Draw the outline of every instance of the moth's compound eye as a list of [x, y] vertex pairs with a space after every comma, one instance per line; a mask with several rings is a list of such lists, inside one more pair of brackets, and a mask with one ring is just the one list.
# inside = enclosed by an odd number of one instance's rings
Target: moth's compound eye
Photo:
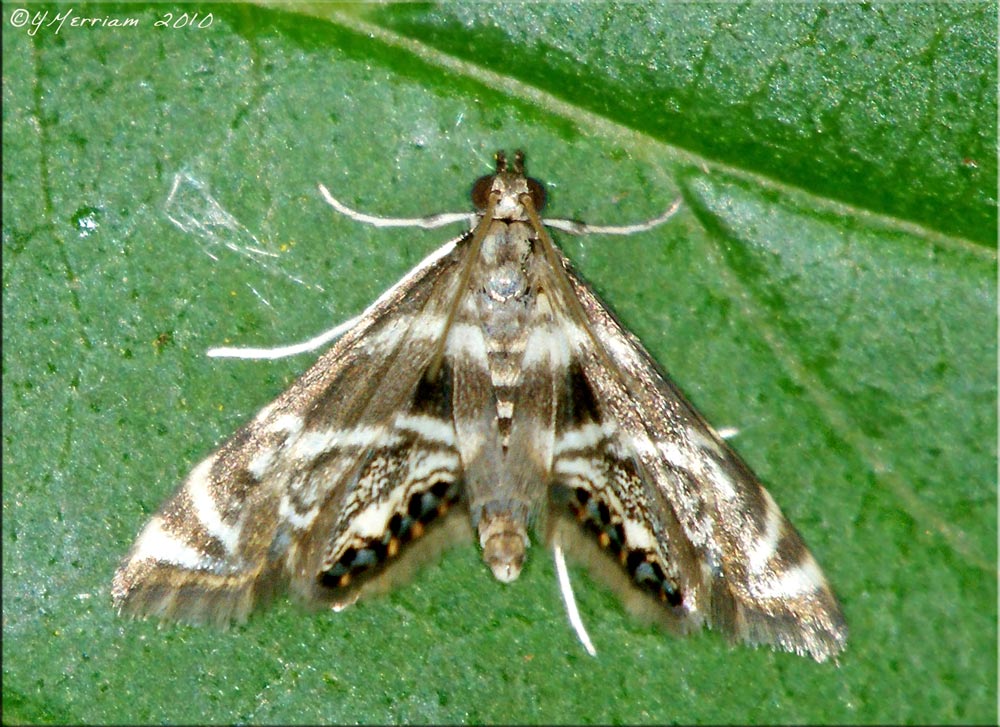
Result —
[[532, 178], [528, 178], [527, 181], [528, 190], [534, 207], [536, 211], [541, 211], [546, 202], [547, 196], [544, 186], [538, 181]]
[[492, 175], [481, 177], [475, 181], [472, 187], [470, 196], [473, 204], [477, 210], [482, 211], [486, 209], [489, 199], [495, 177]]

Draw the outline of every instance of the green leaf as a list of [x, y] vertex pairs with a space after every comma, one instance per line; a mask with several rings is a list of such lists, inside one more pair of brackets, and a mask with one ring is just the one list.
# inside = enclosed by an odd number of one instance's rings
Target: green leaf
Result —
[[[485, 4], [240, 6], [4, 5], [3, 707], [7, 723], [264, 722], [995, 722], [997, 718], [996, 335], [996, 4]], [[274, 345], [306, 339], [359, 311], [452, 233], [368, 229], [334, 214], [315, 191], [320, 182], [356, 208], [391, 216], [465, 210], [470, 181], [488, 171], [494, 149], [525, 148], [531, 172], [551, 188], [549, 214], [611, 224], [649, 219], [680, 196], [684, 206], [668, 224], [639, 237], [559, 239], [568, 255], [714, 424], [740, 430], [734, 442], [811, 545], [843, 603], [852, 633], [839, 667], [728, 643], [715, 632], [677, 639], [629, 619], [614, 595], [574, 568], [577, 598], [600, 655], [588, 658], [566, 623], [548, 555], [537, 545], [519, 582], [506, 587], [490, 578], [473, 543], [454, 547], [391, 594], [336, 614], [306, 612], [283, 599], [229, 632], [120, 620], [110, 609], [109, 578], [140, 527], [196, 462], [290, 383], [312, 358], [242, 363], [203, 357], [211, 345]], [[21, 25], [21, 12], [138, 22], [137, 28], [103, 24]]]

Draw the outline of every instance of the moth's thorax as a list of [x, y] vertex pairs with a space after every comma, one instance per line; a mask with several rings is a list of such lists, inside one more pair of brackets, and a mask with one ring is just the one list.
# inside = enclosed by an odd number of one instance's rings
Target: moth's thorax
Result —
[[483, 240], [480, 255], [479, 289], [484, 299], [480, 305], [488, 306], [487, 310], [500, 310], [507, 304], [524, 304], [523, 298], [529, 293], [528, 265], [536, 234], [529, 223], [520, 221], [511, 222], [494, 220]]

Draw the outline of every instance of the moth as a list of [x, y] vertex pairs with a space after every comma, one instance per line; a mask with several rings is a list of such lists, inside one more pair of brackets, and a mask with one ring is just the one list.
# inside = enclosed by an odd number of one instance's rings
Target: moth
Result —
[[321, 188], [330, 203], [363, 222], [436, 226], [468, 218], [473, 228], [429, 256], [348, 325], [335, 329], [337, 340], [302, 377], [200, 464], [144, 528], [113, 579], [112, 596], [119, 613], [222, 625], [245, 619], [256, 603], [285, 587], [306, 602], [341, 607], [386, 581], [394, 569], [413, 570], [407, 556], [436, 533], [474, 531], [493, 577], [507, 584], [519, 577], [533, 534], [544, 540], [574, 543], [569, 554], [587, 551], [641, 603], [680, 633], [707, 625], [745, 642], [767, 644], [825, 661], [843, 650], [848, 632], [840, 607], [816, 561], [756, 476], [696, 410], [572, 267], [546, 230], [624, 232], [656, 225], [673, 211], [643, 227], [587, 228], [574, 222], [540, 219], [546, 190], [525, 172], [522, 152], [509, 161], [498, 151], [495, 173], [476, 180], [471, 192], [475, 213], [406, 221], [372, 217], [347, 209]]

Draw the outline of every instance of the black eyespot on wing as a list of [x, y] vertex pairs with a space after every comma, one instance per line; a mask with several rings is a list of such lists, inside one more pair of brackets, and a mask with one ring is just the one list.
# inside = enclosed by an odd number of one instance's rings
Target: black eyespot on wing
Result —
[[449, 511], [461, 498], [461, 487], [457, 482], [437, 480], [426, 489], [412, 493], [401, 509], [389, 518], [385, 532], [378, 536], [368, 538], [358, 544], [347, 547], [336, 562], [318, 575], [318, 584], [329, 590], [343, 589], [377, 573], [400, 553], [401, 548], [422, 536], [427, 527], [431, 526]]
[[680, 607], [685, 597], [676, 584], [665, 572], [664, 567], [655, 554], [644, 548], [631, 547], [627, 540], [623, 523], [602, 498], [581, 487], [559, 491], [556, 502], [564, 502], [585, 530], [594, 536], [599, 546], [626, 571], [634, 585], [660, 602], [671, 607]]

